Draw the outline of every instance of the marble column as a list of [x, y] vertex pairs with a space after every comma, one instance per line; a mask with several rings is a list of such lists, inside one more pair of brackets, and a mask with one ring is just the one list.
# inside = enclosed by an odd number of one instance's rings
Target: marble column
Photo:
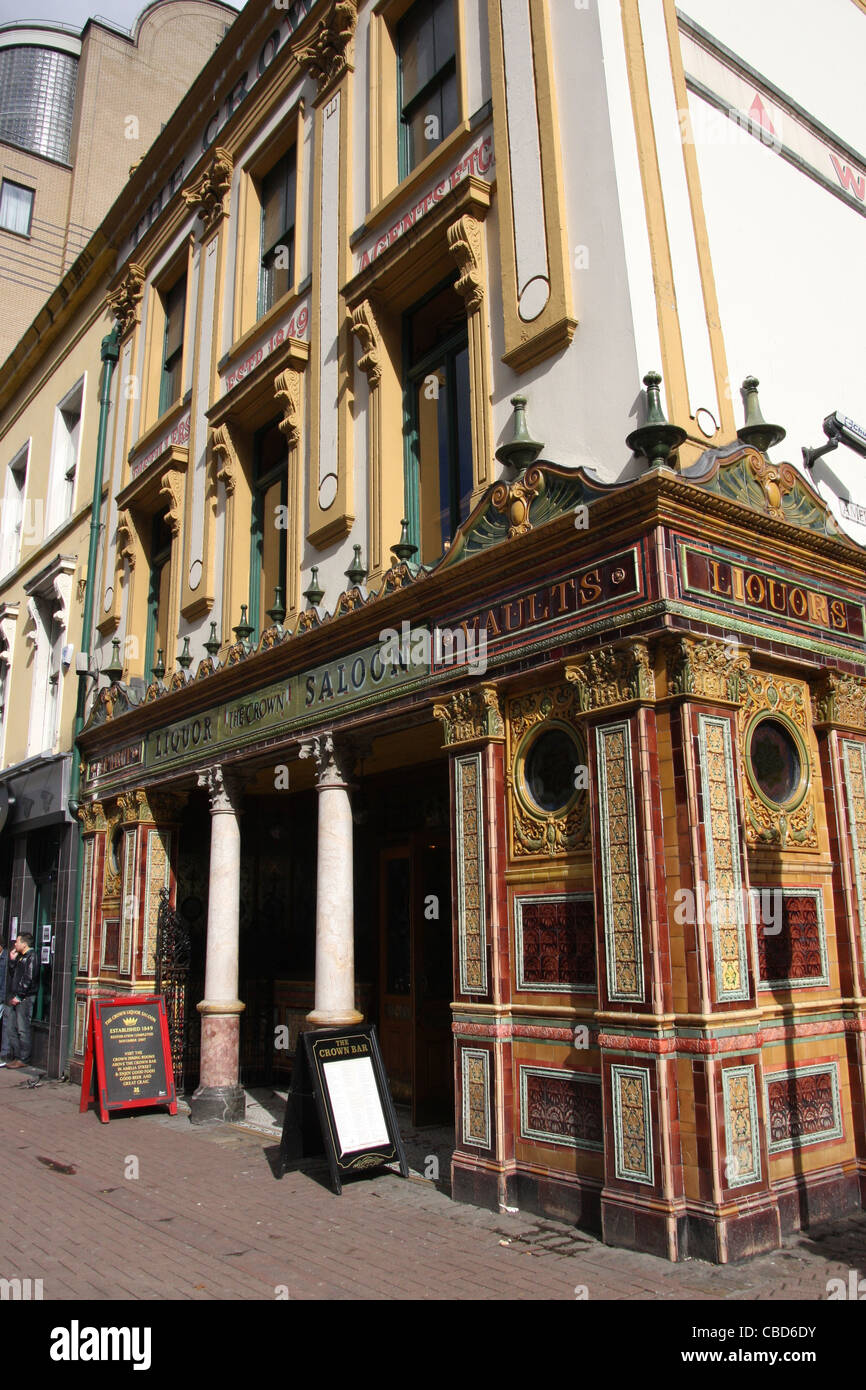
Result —
[[302, 744], [300, 757], [314, 759], [317, 767], [318, 819], [316, 920], [316, 956], [314, 1010], [307, 1016], [309, 1022], [321, 1028], [362, 1022], [363, 1016], [355, 1009], [353, 879], [353, 826], [349, 785], [349, 778], [357, 752], [346, 747], [337, 748], [332, 735], [326, 734]]
[[197, 1005], [201, 1018], [201, 1053], [199, 1085], [191, 1100], [191, 1121], [198, 1124], [242, 1119], [245, 1112], [245, 1095], [238, 1082], [240, 1017], [245, 1005], [238, 1000], [238, 976], [240, 859], [239, 788], [219, 765], [200, 773], [197, 783], [207, 789], [210, 797], [211, 833], [208, 918], [205, 978], [205, 999]]

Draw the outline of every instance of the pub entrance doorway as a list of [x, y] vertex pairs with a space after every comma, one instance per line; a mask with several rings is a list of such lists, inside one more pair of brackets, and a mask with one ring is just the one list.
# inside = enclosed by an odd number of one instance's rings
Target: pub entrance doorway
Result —
[[397, 1099], [411, 1105], [412, 1125], [452, 1124], [454, 1111], [453, 1050], [451, 1031], [452, 957], [450, 850], [448, 834], [441, 831], [419, 831], [380, 851], [379, 977], [380, 1035], [384, 1063]]

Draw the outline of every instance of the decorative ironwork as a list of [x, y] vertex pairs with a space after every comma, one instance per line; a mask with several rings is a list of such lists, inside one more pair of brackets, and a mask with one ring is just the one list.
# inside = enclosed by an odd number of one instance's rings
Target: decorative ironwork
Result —
[[190, 935], [187, 927], [181, 918], [171, 907], [169, 889], [162, 887], [159, 894], [160, 900], [157, 919], [157, 939], [155, 957], [155, 991], [165, 996], [174, 1079], [178, 1092], [183, 1088], [186, 1053], [186, 1011], [191, 951]]

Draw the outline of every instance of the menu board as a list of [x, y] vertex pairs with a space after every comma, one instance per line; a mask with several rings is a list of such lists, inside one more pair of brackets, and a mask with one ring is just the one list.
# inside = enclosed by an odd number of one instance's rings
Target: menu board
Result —
[[164, 997], [159, 996], [128, 996], [92, 1002], [83, 1077], [80, 1110], [84, 1113], [93, 1098], [97, 1102], [103, 1122], [107, 1122], [110, 1111], [157, 1105], [167, 1106], [172, 1114], [176, 1114], [177, 1106]]
[[333, 1189], [339, 1194], [343, 1177], [397, 1162], [404, 1177], [409, 1175], [405, 1156], [374, 1026], [363, 1025], [301, 1033], [294, 1063], [281, 1144], [280, 1177], [289, 1161], [323, 1153], [327, 1156]]

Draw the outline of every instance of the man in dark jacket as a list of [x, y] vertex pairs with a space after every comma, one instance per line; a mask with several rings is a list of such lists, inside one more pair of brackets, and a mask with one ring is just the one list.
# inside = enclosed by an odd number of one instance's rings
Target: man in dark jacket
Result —
[[10, 1068], [21, 1068], [29, 1063], [31, 1052], [31, 1022], [38, 984], [38, 969], [36, 952], [33, 948], [33, 936], [29, 933], [22, 933], [16, 938], [15, 947], [18, 957], [8, 972], [6, 996], [7, 1000], [7, 1020], [9, 1035]]
[[8, 1026], [5, 1022], [6, 1006], [7, 981], [9, 972], [14, 959], [17, 959], [17, 954], [13, 950], [12, 955], [0, 941], [0, 1067], [6, 1067], [8, 1058]]

